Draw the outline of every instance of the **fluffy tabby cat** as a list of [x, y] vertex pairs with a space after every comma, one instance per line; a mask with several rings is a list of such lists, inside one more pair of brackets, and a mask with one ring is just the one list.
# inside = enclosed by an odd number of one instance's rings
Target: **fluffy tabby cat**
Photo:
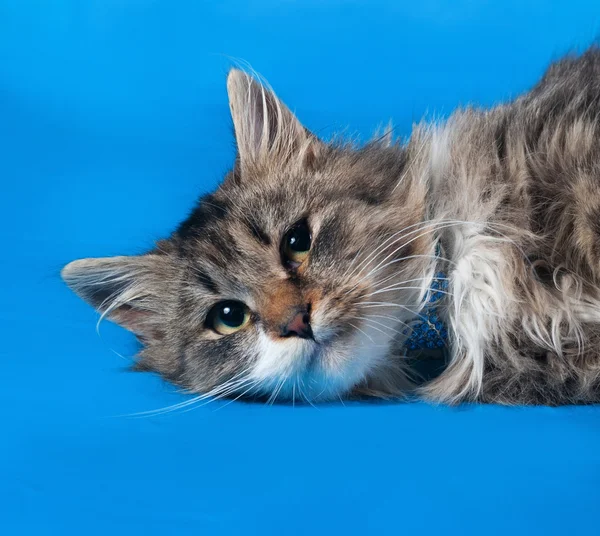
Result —
[[[267, 396], [272, 400], [301, 399], [311, 402], [349, 396], [358, 392], [393, 397], [415, 392], [427, 400], [453, 403], [470, 400], [511, 404], [566, 404], [600, 402], [600, 51], [592, 48], [580, 57], [567, 57], [552, 65], [535, 88], [511, 103], [484, 110], [469, 108], [458, 110], [443, 124], [418, 124], [407, 143], [393, 143], [387, 136], [359, 148], [348, 144], [323, 142], [305, 129], [274, 93], [248, 74], [232, 69], [227, 86], [238, 151], [233, 169], [214, 193], [205, 196], [176, 232], [142, 256], [76, 260], [62, 269], [65, 282], [105, 316], [135, 333], [143, 343], [137, 368], [154, 371], [194, 392], [215, 396]], [[436, 308], [447, 333], [447, 366], [436, 378], [421, 384], [413, 382], [419, 355], [406, 350], [406, 340], [428, 299], [433, 279], [442, 271], [448, 284]]]

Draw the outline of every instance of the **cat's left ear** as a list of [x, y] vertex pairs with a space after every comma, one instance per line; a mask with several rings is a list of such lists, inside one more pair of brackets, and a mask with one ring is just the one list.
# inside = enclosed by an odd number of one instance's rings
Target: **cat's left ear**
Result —
[[164, 317], [167, 301], [164, 292], [165, 281], [170, 279], [168, 262], [165, 255], [148, 254], [139, 256], [83, 259], [71, 262], [62, 269], [61, 274], [63, 279], [72, 290], [104, 316], [133, 332], [145, 341], [160, 339], [164, 326]]
[[300, 123], [293, 113], [278, 99], [276, 95], [249, 75], [234, 68], [228, 75], [227, 86], [230, 107], [234, 125], [239, 157], [242, 169], [276, 162], [280, 164], [293, 163], [308, 167], [314, 166], [324, 145]]

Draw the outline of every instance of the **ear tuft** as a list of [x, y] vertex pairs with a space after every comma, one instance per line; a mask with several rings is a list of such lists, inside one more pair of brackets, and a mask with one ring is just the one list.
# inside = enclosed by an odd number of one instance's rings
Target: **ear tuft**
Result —
[[394, 142], [394, 137], [393, 132], [395, 128], [391, 119], [390, 120], [385, 127], [380, 127], [375, 131], [373, 140], [370, 142], [384, 148], [387, 148], [392, 146]]

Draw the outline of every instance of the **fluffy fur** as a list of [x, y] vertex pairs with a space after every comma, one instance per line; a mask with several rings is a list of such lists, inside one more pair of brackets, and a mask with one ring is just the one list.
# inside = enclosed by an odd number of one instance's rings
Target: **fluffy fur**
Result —
[[[145, 256], [78, 260], [63, 268], [64, 281], [105, 316], [135, 332], [144, 344], [137, 368], [153, 370], [195, 392], [218, 396], [265, 396], [272, 400], [298, 398], [311, 402], [362, 393], [396, 397], [412, 391], [429, 400], [453, 403], [469, 400], [514, 404], [560, 404], [597, 402], [600, 394], [600, 52], [593, 48], [580, 57], [568, 57], [552, 65], [539, 83], [529, 92], [511, 103], [488, 110], [459, 109], [444, 124], [418, 125], [407, 143], [393, 143], [387, 135], [360, 148], [345, 144], [323, 142], [306, 130], [270, 89], [242, 71], [232, 70], [227, 83], [238, 150], [235, 166], [215, 192], [202, 198], [193, 212], [172, 235]], [[435, 272], [445, 271], [450, 286], [439, 310], [449, 330], [448, 365], [436, 379], [415, 386], [415, 358], [403, 350], [407, 326], [417, 319]], [[207, 325], [207, 314], [219, 300], [243, 301], [251, 311], [251, 323], [233, 334], [221, 335]], [[308, 259], [292, 271], [282, 262], [281, 243], [287, 231], [299, 220], [307, 221], [313, 237]], [[282, 337], [278, 327], [300, 306], [308, 308], [314, 338]]]

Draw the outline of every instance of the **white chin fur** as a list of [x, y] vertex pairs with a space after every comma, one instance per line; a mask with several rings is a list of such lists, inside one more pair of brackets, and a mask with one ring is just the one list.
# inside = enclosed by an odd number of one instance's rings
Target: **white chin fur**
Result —
[[[383, 331], [376, 331], [361, 323], [352, 338], [343, 342], [333, 342], [320, 345], [310, 340], [291, 338], [276, 341], [264, 333], [260, 333], [260, 356], [251, 373], [251, 379], [258, 382], [258, 390], [273, 400], [291, 400], [312, 402], [337, 399], [365, 380], [374, 369], [385, 359], [393, 338]], [[315, 332], [318, 338], [318, 328]]]

